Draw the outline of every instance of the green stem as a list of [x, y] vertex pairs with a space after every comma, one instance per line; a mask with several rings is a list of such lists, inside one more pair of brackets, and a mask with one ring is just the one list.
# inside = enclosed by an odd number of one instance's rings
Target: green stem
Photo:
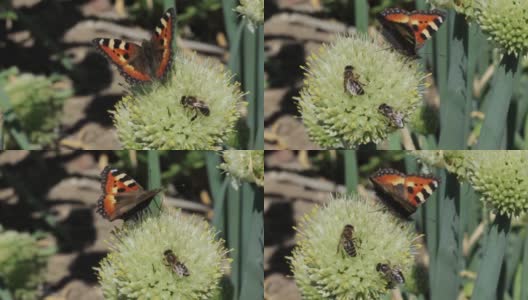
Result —
[[356, 29], [360, 32], [367, 32], [368, 27], [369, 13], [369, 6], [367, 1], [365, 0], [355, 0], [354, 3], [355, 23]]
[[345, 180], [347, 191], [348, 193], [352, 194], [357, 192], [358, 180], [358, 169], [356, 151], [354, 150], [343, 150], [345, 165]]
[[[149, 150], [147, 153], [148, 177], [147, 185], [148, 189], [156, 189], [161, 187], [161, 180], [160, 161], [159, 154], [157, 150]], [[161, 210], [161, 197], [159, 193], [149, 205], [149, 211], [155, 215], [159, 214]]]
[[511, 224], [511, 219], [507, 216], [501, 214], [497, 214], [495, 220], [491, 225], [486, 239], [486, 243], [484, 247], [484, 251], [479, 269], [477, 273], [478, 274], [473, 291], [472, 300], [491, 300], [496, 299], [497, 284], [500, 276], [504, 257], [506, 249], [507, 239]]
[[522, 272], [522, 278], [521, 291], [521, 295], [520, 299], [528, 299], [528, 225], [526, 225], [524, 231], [524, 247], [523, 251]]
[[227, 190], [227, 231], [226, 240], [228, 248], [233, 249], [231, 256], [233, 260], [230, 279], [233, 290], [233, 299], [239, 299], [239, 297], [241, 282], [242, 245], [241, 240], [241, 227], [242, 219], [241, 208], [242, 210], [241, 201], [241, 191], [237, 191], [230, 185]]
[[462, 244], [459, 238], [460, 222], [459, 210], [460, 204], [460, 185], [454, 176], [443, 176], [442, 181], [446, 180], [445, 194], [438, 203], [438, 210], [440, 218], [437, 224], [438, 232], [438, 245], [436, 255], [430, 259], [435, 259], [434, 279], [431, 283], [431, 300], [450, 299], [456, 299], [459, 293], [460, 279], [458, 275], [460, 268], [460, 262], [462, 255]]
[[513, 90], [514, 77], [517, 75], [520, 58], [512, 54], [504, 54], [500, 64], [495, 72], [488, 98], [487, 104], [484, 112], [485, 118], [481, 129], [481, 133], [475, 149], [484, 150], [500, 149], [504, 141], [504, 135], [506, 128], [506, 123]]
[[456, 14], [453, 21], [454, 23], [449, 52], [450, 57], [449, 62], [449, 75], [447, 80], [448, 84], [446, 88], [447, 97], [442, 97], [442, 104], [440, 109], [441, 123], [439, 147], [442, 149], [465, 149], [470, 130], [471, 119], [470, 118], [472, 95], [472, 81], [467, 83], [469, 70], [468, 51], [469, 27], [463, 15]]
[[263, 290], [264, 273], [263, 264], [264, 234], [263, 211], [263, 189], [256, 186], [245, 183], [246, 187], [251, 189], [251, 198], [243, 199], [248, 205], [250, 212], [243, 225], [248, 227], [248, 233], [244, 235], [244, 261], [241, 273], [243, 274], [242, 285], [240, 295], [240, 299], [264, 299]]

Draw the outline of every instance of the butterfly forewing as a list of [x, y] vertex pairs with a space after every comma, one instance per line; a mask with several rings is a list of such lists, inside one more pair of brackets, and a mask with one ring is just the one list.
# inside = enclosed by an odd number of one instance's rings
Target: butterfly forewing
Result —
[[397, 50], [408, 56], [413, 57], [417, 57], [417, 52], [424, 44], [426, 40], [430, 39], [433, 33], [437, 31], [445, 19], [445, 13], [439, 10], [425, 11], [416, 11], [410, 12], [397, 8], [387, 8], [378, 15], [378, 19], [382, 26], [382, 33], [389, 43]]
[[135, 180], [125, 173], [117, 169], [106, 166], [101, 174], [101, 179], [103, 194], [97, 202], [97, 212], [110, 221], [117, 219], [126, 219], [135, 214], [136, 211], [141, 209], [149, 203], [147, 200], [151, 199], [162, 190], [161, 189], [145, 191]]
[[158, 63], [156, 71], [156, 78], [162, 78], [170, 68], [172, 61], [172, 44], [174, 32], [174, 23], [175, 11], [172, 7], [171, 9], [167, 10], [158, 23], [155, 29], [155, 31], [151, 39], [151, 42], [154, 46], [155, 52], [156, 54], [154, 58]]
[[416, 210], [434, 191], [438, 187], [439, 181], [437, 178], [431, 175], [406, 175], [393, 169], [388, 168], [379, 170], [369, 177], [373, 184], [381, 199], [386, 203], [393, 208], [400, 214], [405, 217], [412, 215]]
[[162, 79], [166, 74], [170, 68], [172, 57], [172, 50], [171, 46], [174, 33], [174, 22], [175, 10], [172, 8], [167, 10], [160, 20], [150, 40], [142, 42], [141, 46], [134, 43], [123, 41], [118, 39], [102, 38], [98, 38], [93, 40], [96, 47], [108, 59], [117, 66], [122, 76], [131, 84], [150, 82], [154, 79]]

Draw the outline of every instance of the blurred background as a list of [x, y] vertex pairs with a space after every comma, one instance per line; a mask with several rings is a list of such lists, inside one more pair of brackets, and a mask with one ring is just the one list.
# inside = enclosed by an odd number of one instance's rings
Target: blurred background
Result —
[[[0, 145], [2, 149], [39, 149], [62, 148], [85, 149], [120, 149], [109, 112], [125, 93], [124, 80], [115, 67], [97, 52], [91, 41], [98, 37], [110, 37], [137, 42], [150, 37], [159, 19], [168, 7], [177, 7], [176, 44], [179, 51], [197, 53], [199, 58], [209, 57], [228, 65], [236, 76], [232, 79], [242, 82], [242, 90], [252, 92], [245, 97], [251, 103], [262, 102], [256, 87], [246, 85], [256, 72], [249, 72], [259, 65], [246, 57], [245, 64], [241, 62], [244, 57], [239, 50], [245, 45], [253, 43], [256, 35], [243, 37], [247, 30], [238, 30], [242, 17], [234, 10], [240, 4], [238, 0], [219, 1], [215, 0], [172, 1], [156, 0], [129, 1], [121, 0], [45, 1], [35, 0], [9, 0], [0, 2], [0, 106], [3, 112]], [[237, 127], [241, 133], [238, 142], [241, 148], [248, 148], [255, 138], [258, 122], [253, 111], [243, 117]], [[237, 50], [230, 60], [230, 50]], [[231, 49], [231, 41], [237, 46]], [[244, 76], [239, 75], [245, 70]]]
[[[262, 247], [245, 248], [259, 238], [263, 239], [262, 227], [256, 228], [259, 234], [253, 234], [252, 220], [247, 221], [246, 215], [256, 209], [262, 211], [262, 193], [254, 193], [254, 187], [242, 182], [237, 190], [232, 187], [231, 180], [218, 168], [222, 160], [219, 153], [204, 151], [122, 151], [7, 151], [0, 154], [0, 299], [46, 299], [50, 300], [71, 299], [103, 299], [94, 269], [107, 254], [111, 230], [122, 226], [122, 220], [110, 222], [95, 212], [96, 203], [102, 193], [101, 188], [100, 172], [107, 165], [120, 169], [129, 175], [147, 190], [151, 180], [158, 181], [164, 192], [161, 201], [163, 209], [181, 208], [184, 213], [199, 215], [212, 222], [219, 233], [218, 237], [227, 240], [226, 248], [231, 249], [230, 256], [234, 262], [223, 283], [223, 299], [242, 299], [241, 274], [245, 274], [251, 294], [252, 282], [246, 272], [249, 265], [255, 270], [252, 259], [241, 262], [242, 255], [262, 258]], [[159, 175], [146, 176], [156, 165], [159, 170]], [[3, 281], [4, 271], [9, 271], [10, 281]], [[4, 257], [13, 251], [21, 256]], [[241, 232], [245, 225], [244, 234], [253, 235], [249, 240]], [[262, 294], [261, 280], [257, 284]], [[260, 261], [260, 275], [263, 268]]]

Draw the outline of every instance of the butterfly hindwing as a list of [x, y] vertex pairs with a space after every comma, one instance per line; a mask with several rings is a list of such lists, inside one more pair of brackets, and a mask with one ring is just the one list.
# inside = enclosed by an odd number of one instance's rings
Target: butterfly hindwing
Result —
[[108, 166], [101, 172], [101, 179], [103, 194], [97, 202], [97, 212], [110, 221], [117, 219], [126, 219], [135, 213], [136, 211], [149, 203], [147, 200], [151, 199], [162, 190], [151, 190], [145, 191], [135, 180], [125, 173], [117, 169]]
[[431, 175], [406, 175], [393, 169], [388, 168], [379, 170], [369, 177], [377, 191], [379, 191], [383, 201], [387, 203], [403, 216], [407, 217], [413, 214], [420, 205], [424, 203], [429, 196], [437, 189], [439, 182], [437, 178]]

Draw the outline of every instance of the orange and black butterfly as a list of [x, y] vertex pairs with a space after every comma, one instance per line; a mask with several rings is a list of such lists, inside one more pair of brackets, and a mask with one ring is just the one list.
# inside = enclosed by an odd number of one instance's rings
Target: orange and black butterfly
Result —
[[348, 224], [344, 226], [344, 227], [340, 237], [340, 242], [338, 245], [338, 250], [343, 249], [348, 256], [352, 257], [356, 257], [357, 255], [358, 246], [359, 242], [358, 238], [355, 235], [355, 230], [353, 226], [349, 224]]
[[172, 8], [166, 11], [158, 23], [150, 40], [144, 40], [141, 45], [116, 39], [106, 38], [97, 38], [92, 41], [98, 50], [113, 63], [117, 66], [122, 76], [126, 79], [128, 83], [133, 84], [149, 82], [155, 79], [159, 80], [164, 78], [170, 68], [172, 61], [172, 49], [171, 45], [174, 37], [175, 10]]
[[410, 57], [418, 57], [417, 52], [424, 44], [426, 40], [430, 39], [433, 33], [435, 33], [446, 19], [446, 14], [440, 10], [422, 11], [421, 10], [409, 12], [399, 8], [387, 8], [378, 15], [378, 19], [382, 26], [382, 34], [395, 49]]
[[404, 128], [404, 115], [400, 112], [396, 111], [393, 107], [384, 103], [382, 103], [378, 108], [379, 113], [381, 113], [389, 122], [391, 126], [398, 128]]
[[151, 199], [159, 193], [163, 189], [148, 190], [144, 190], [135, 180], [125, 173], [117, 169], [106, 166], [101, 174], [101, 181], [103, 194], [98, 201], [96, 210], [102, 217], [111, 221], [118, 219], [126, 220], [134, 215], [139, 211], [145, 208], [149, 204]]
[[180, 277], [184, 276], [186, 277], [190, 275], [190, 273], [188, 269], [177, 257], [171, 249], [168, 249], [164, 251], [164, 264]]
[[360, 95], [364, 95], [364, 91], [363, 86], [365, 86], [365, 84], [359, 81], [360, 75], [355, 73], [353, 67], [349, 65], [345, 66], [344, 73], [344, 89], [345, 93], [349, 93], [354, 96]]
[[440, 180], [432, 175], [406, 175], [394, 169], [386, 168], [388, 169], [381, 169], [376, 172], [369, 178], [373, 184], [375, 189], [382, 200], [402, 216], [406, 218], [413, 214], [439, 186]]

